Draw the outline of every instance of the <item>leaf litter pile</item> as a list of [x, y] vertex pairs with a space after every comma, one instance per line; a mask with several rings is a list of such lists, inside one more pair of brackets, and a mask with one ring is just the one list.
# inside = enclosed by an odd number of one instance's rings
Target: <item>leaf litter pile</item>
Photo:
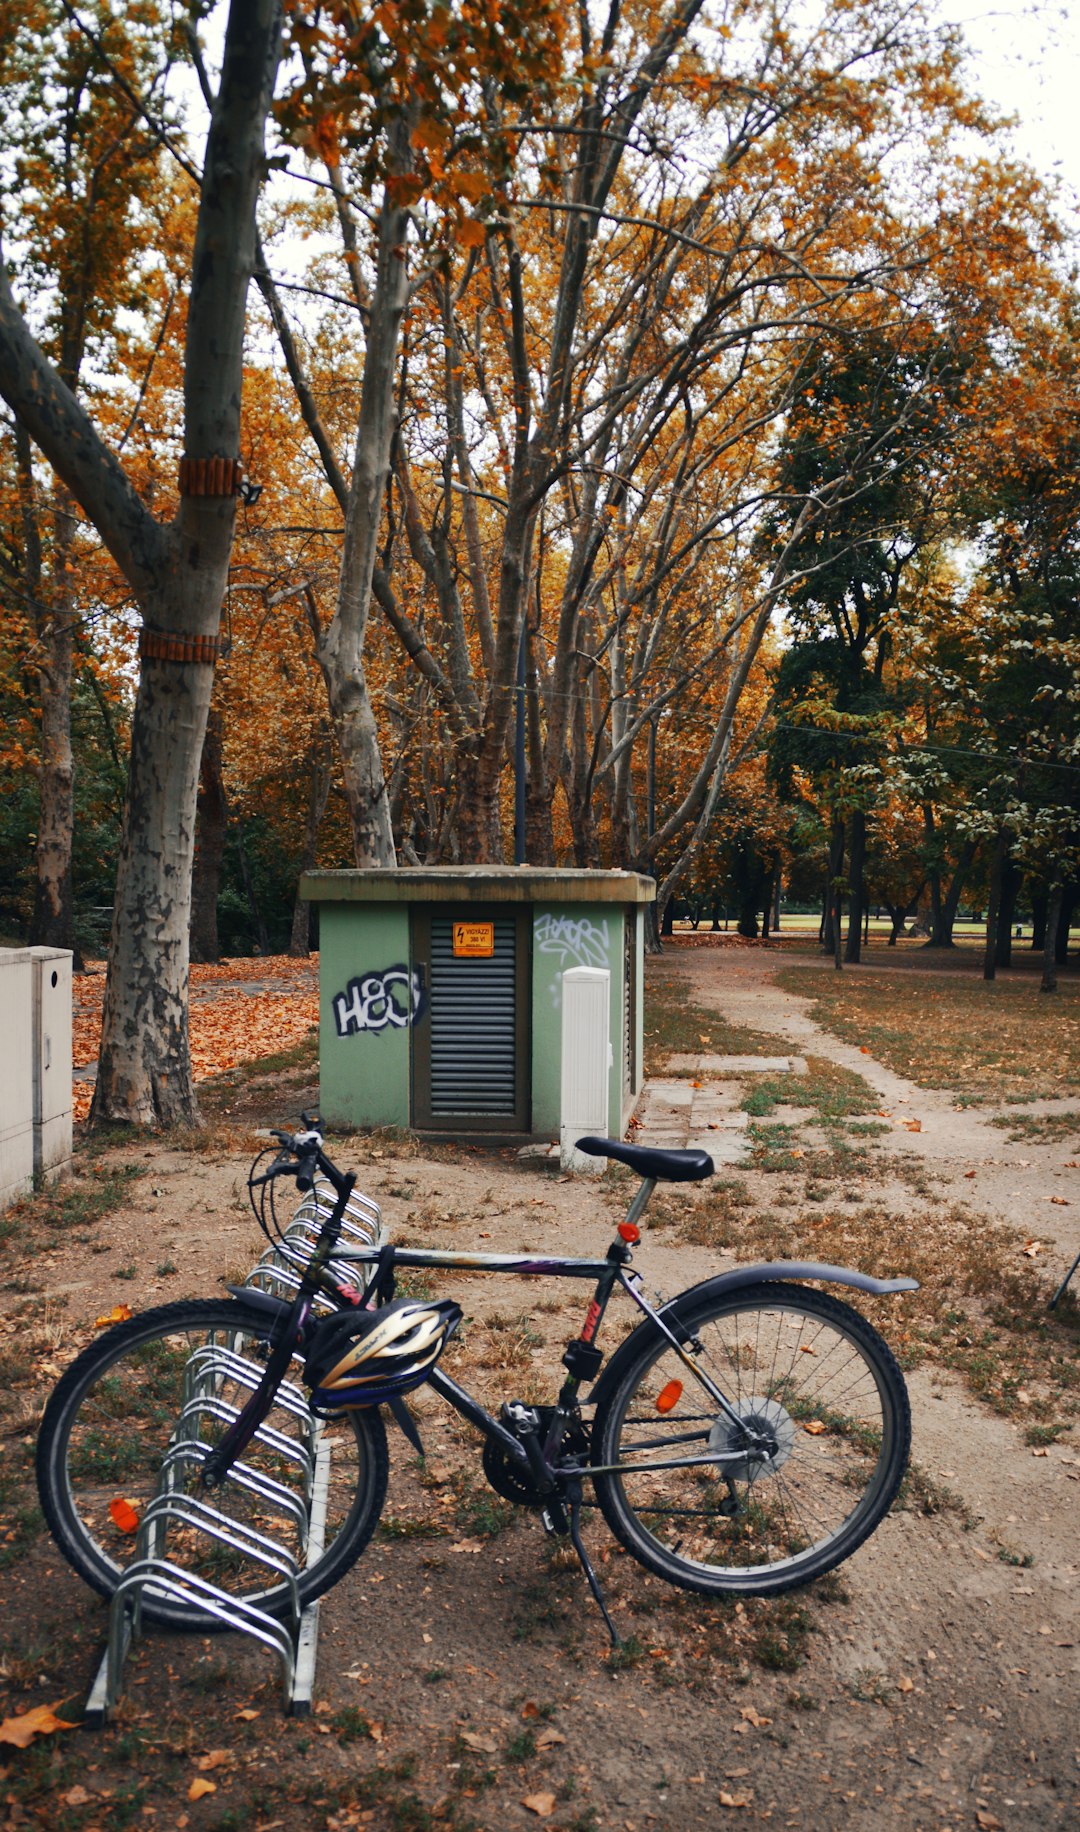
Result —
[[[280, 955], [231, 960], [207, 965], [191, 965], [190, 1033], [193, 1071], [196, 1081], [204, 1081], [249, 1062], [280, 1053], [303, 1041], [318, 1024], [318, 958], [298, 959]], [[105, 974], [99, 965], [75, 981], [73, 1016], [73, 1063], [77, 1072], [93, 1065], [98, 1055]], [[74, 1119], [85, 1119], [89, 1111], [93, 1083], [78, 1077], [73, 1084]]]

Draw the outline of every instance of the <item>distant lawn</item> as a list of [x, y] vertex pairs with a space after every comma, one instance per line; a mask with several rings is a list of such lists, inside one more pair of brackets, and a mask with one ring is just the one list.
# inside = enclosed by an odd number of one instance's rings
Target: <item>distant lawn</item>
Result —
[[1062, 980], [1056, 995], [1041, 995], [1036, 984], [1007, 979], [993, 982], [941, 975], [861, 971], [840, 973], [795, 966], [783, 968], [777, 977], [781, 987], [813, 1000], [816, 1021], [846, 1041], [865, 1048], [894, 1071], [924, 1087], [954, 1090], [967, 1101], [1027, 1100], [1075, 1095], [1080, 1088], [1080, 983]]

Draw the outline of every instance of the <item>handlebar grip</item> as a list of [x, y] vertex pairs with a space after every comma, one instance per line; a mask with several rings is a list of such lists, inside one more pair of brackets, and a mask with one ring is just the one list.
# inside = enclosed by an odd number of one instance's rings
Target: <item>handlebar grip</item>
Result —
[[295, 1180], [297, 1189], [305, 1194], [313, 1187], [317, 1165], [317, 1152], [310, 1152], [305, 1154], [300, 1158], [295, 1171]]

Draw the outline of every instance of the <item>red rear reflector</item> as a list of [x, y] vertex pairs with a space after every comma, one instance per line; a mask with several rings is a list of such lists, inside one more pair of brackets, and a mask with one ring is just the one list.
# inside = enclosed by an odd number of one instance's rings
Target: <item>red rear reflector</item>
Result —
[[640, 1231], [635, 1224], [628, 1222], [618, 1223], [617, 1232], [624, 1242], [632, 1245], [640, 1241]]
[[656, 1398], [655, 1405], [657, 1411], [662, 1414], [670, 1412], [678, 1402], [683, 1392], [683, 1384], [677, 1380], [671, 1380], [664, 1387]]

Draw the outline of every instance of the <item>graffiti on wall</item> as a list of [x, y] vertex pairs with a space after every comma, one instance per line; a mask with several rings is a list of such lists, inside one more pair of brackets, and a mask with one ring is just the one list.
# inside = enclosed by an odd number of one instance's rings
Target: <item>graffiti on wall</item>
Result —
[[390, 1028], [403, 1029], [417, 1022], [423, 1014], [425, 993], [422, 967], [410, 969], [403, 964], [352, 978], [344, 990], [335, 995], [332, 1001], [338, 1037], [364, 1033], [379, 1034]]
[[538, 953], [556, 958], [558, 970], [553, 976], [549, 989], [554, 1009], [561, 1007], [561, 973], [568, 968], [580, 966], [602, 969], [609, 968], [609, 949], [608, 926], [606, 920], [598, 924], [585, 917], [578, 918], [545, 914], [536, 920], [534, 934]]

